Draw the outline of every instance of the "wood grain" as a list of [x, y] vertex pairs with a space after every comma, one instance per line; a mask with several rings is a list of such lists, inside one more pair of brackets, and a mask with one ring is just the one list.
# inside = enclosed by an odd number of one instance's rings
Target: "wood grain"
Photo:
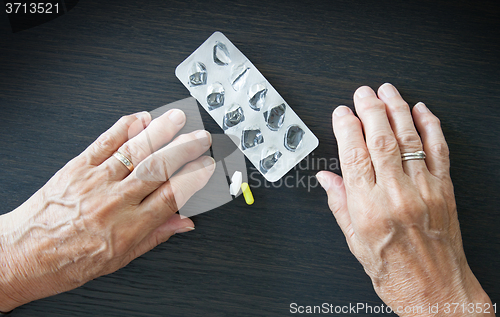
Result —
[[[7, 212], [18, 206], [38, 189], [65, 163], [80, 152], [122, 115], [143, 110], [151, 110], [189, 95], [174, 74], [174, 68], [216, 30], [222, 31], [261, 71], [320, 139], [320, 146], [310, 158], [337, 158], [336, 143], [331, 131], [330, 112], [339, 104], [352, 105], [352, 92], [361, 85], [376, 87], [385, 82], [393, 83], [411, 105], [422, 100], [439, 116], [451, 150], [452, 173], [465, 249], [470, 266], [494, 302], [500, 301], [499, 189], [500, 185], [499, 139], [500, 95], [500, 21], [498, 1], [394, 1], [172, 1], [81, 1], [68, 13], [50, 22], [12, 35], [5, 12], [0, 13], [0, 163], [0, 212]], [[364, 303], [381, 304], [362, 268], [350, 253], [341, 232], [327, 207], [325, 193], [319, 188], [262, 186], [254, 190], [255, 204], [249, 207], [240, 199], [194, 218], [197, 230], [173, 238], [114, 274], [99, 278], [74, 291], [31, 303], [17, 309], [11, 316], [288, 316], [290, 302], [306, 305]], [[296, 179], [312, 177], [319, 169], [311, 167], [290, 172]]]

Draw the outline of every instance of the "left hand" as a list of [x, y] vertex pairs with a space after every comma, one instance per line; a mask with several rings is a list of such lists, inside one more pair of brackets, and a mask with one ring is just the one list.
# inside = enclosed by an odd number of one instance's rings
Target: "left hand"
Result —
[[[0, 217], [0, 311], [8, 311], [27, 302], [75, 288], [96, 277], [114, 272], [175, 234], [192, 230], [195, 224], [188, 218], [182, 219], [176, 212], [193, 194], [207, 183], [215, 168], [214, 160], [210, 157], [199, 157], [211, 146], [211, 135], [203, 130], [181, 135], [171, 142], [172, 137], [183, 127], [186, 119], [182, 111], [173, 109], [153, 121], [147, 112], [122, 117], [116, 124], [103, 134], [81, 154], [68, 163], [28, 200], [15, 210]], [[118, 150], [130, 159], [135, 167], [131, 173], [121, 161], [111, 155]], [[157, 150], [169, 142], [167, 146]]]

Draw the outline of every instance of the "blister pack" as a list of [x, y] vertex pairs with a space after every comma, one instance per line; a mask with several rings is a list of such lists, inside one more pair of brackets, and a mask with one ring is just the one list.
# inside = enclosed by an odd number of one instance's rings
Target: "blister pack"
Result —
[[220, 32], [215, 32], [196, 50], [176, 68], [176, 74], [178, 78], [231, 139], [268, 181], [273, 182], [277, 181], [318, 146], [319, 142], [316, 137], [273, 87], [251, 62]]

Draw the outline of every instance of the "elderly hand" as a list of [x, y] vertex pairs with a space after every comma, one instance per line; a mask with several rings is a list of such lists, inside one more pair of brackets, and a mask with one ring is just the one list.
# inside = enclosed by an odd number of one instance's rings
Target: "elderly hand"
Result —
[[[69, 162], [26, 202], [15, 210], [0, 217], [0, 311], [8, 311], [27, 302], [75, 288], [99, 276], [111, 273], [126, 265], [132, 260], [165, 241], [174, 234], [194, 229], [192, 221], [188, 218], [182, 219], [176, 212], [193, 194], [207, 183], [215, 168], [215, 161], [210, 157], [200, 157], [211, 145], [211, 135], [205, 131], [197, 131], [180, 136], [163, 148], [184, 125], [186, 118], [182, 111], [174, 109], [152, 121], [148, 112], [123, 117], [80, 155]], [[130, 159], [136, 168], [132, 172], [120, 161], [111, 155], [117, 150]], [[184, 165], [178, 173], [170, 176]]]
[[[350, 249], [360, 262], [371, 279], [375, 290], [382, 300], [401, 316], [421, 316], [434, 315], [434, 311], [429, 312], [429, 305], [439, 308], [439, 315], [467, 316], [478, 315], [488, 309], [488, 316], [494, 316], [490, 300], [469, 268], [463, 249], [452, 183], [449, 172], [448, 148], [437, 117], [433, 115], [423, 103], [419, 103], [411, 110], [392, 84], [383, 84], [378, 91], [378, 97], [370, 87], [361, 87], [354, 93], [354, 102], [359, 120], [348, 107], [340, 106], [333, 112], [333, 129], [337, 140], [343, 177], [324, 171], [318, 173], [317, 178], [327, 192], [329, 206], [345, 236]], [[426, 160], [402, 160], [401, 155], [423, 150], [427, 155]], [[465, 313], [461, 307], [455, 311], [452, 303], [465, 304]]]

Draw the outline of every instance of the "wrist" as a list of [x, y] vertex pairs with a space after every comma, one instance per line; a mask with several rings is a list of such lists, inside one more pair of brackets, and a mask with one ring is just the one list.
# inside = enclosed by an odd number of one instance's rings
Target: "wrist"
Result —
[[433, 278], [424, 274], [402, 275], [393, 274], [383, 279], [372, 279], [375, 290], [384, 302], [400, 317], [447, 316], [487, 316], [494, 317], [496, 308], [470, 269], [465, 259], [457, 270], [449, 270], [448, 274], [444, 280], [439, 279], [448, 273], [437, 271], [441, 274], [430, 274]]
[[[7, 314], [15, 308], [20, 305], [12, 298], [11, 294], [15, 293], [14, 288], [15, 288], [15, 284], [13, 280], [9, 263], [12, 255], [11, 256], [10, 251], [7, 245], [8, 241], [3, 233], [0, 237], [0, 313]], [[2, 217], [0, 217], [1, 222]]]
[[495, 316], [495, 312], [490, 299], [471, 270], [467, 263], [466, 266], [462, 287], [455, 292], [459, 295], [454, 299], [453, 307], [446, 311], [448, 315], [455, 311], [457, 316]]
[[31, 301], [28, 296], [24, 296], [23, 291], [23, 286], [19, 277], [27, 275], [25, 268], [31, 268], [26, 263], [26, 258], [23, 252], [24, 248], [17, 245], [15, 237], [20, 233], [13, 228], [18, 228], [20, 223], [16, 220], [23, 219], [23, 205], [13, 211], [0, 216], [0, 306], [0, 311], [4, 314], [10, 313], [13, 309]]
[[450, 286], [448, 289], [428, 290], [424, 293], [429, 296], [423, 296], [407, 305], [400, 305], [401, 309], [398, 311], [395, 307], [394, 310], [400, 317], [447, 316], [463, 317], [480, 316], [485, 316], [494, 317], [496, 308], [473, 274], [469, 269], [469, 273], [462, 280], [459, 287]]

